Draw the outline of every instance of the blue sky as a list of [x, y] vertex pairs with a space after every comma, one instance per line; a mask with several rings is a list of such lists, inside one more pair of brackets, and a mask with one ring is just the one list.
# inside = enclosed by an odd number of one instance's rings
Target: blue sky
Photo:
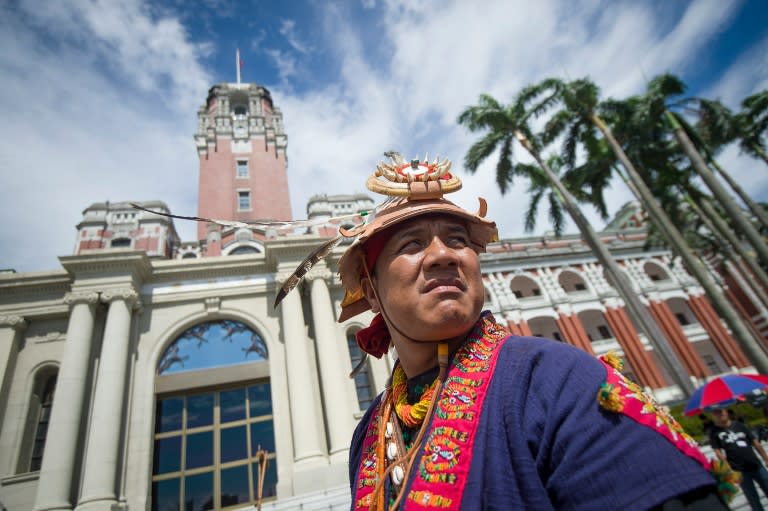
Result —
[[[743, 97], [768, 87], [768, 2], [708, 0], [685, 2], [614, 0], [461, 1], [423, 0], [410, 2], [391, 0], [228, 2], [218, 0], [146, 2], [140, 0], [41, 2], [37, 0], [7, 0], [0, 4], [0, 195], [3, 228], [0, 232], [0, 268], [40, 272], [59, 268], [57, 256], [71, 254], [82, 211], [95, 201], [163, 200], [178, 214], [195, 214], [197, 196], [197, 157], [193, 142], [197, 111], [212, 84], [235, 81], [235, 49], [241, 50], [243, 80], [267, 86], [283, 113], [288, 140], [289, 178], [294, 218], [304, 218], [306, 200], [315, 193], [350, 193], [364, 191], [364, 180], [388, 149], [398, 149], [408, 157], [426, 153], [451, 158], [466, 187], [455, 196], [460, 204], [474, 209], [477, 195], [489, 199], [489, 216], [498, 222], [503, 237], [523, 236], [526, 184], [520, 181], [504, 198], [494, 189], [492, 160], [470, 177], [460, 163], [475, 137], [454, 122], [459, 112], [485, 91], [506, 102], [523, 86], [550, 76], [570, 78], [589, 76], [601, 87], [603, 96], [621, 97], [641, 92], [648, 79], [666, 70], [681, 76], [692, 94], [721, 99], [735, 109]], [[721, 154], [721, 161], [758, 200], [768, 200], [768, 168], [733, 148]], [[618, 183], [608, 194], [612, 213], [631, 197]], [[194, 226], [180, 221], [177, 227], [183, 239], [194, 238]], [[535, 233], [549, 230], [543, 209]], [[604, 225], [592, 214], [596, 227]]]

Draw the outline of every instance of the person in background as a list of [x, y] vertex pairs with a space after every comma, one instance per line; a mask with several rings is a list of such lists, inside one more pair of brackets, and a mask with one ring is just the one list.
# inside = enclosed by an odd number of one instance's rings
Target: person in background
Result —
[[728, 462], [733, 469], [742, 473], [741, 487], [753, 511], [764, 511], [755, 483], [761, 487], [764, 494], [768, 497], [768, 472], [755, 453], [756, 451], [762, 460], [768, 464], [768, 454], [750, 429], [742, 422], [733, 419], [732, 409], [724, 408], [715, 408], [710, 413], [714, 424], [709, 431], [710, 443], [716, 455], [720, 459]]

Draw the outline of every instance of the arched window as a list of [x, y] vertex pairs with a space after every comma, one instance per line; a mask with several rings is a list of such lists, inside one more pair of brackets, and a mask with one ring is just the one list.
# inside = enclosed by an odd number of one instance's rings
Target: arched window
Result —
[[256, 247], [249, 245], [240, 245], [229, 252], [228, 255], [255, 254], [260, 252]]
[[[354, 378], [358, 402], [360, 410], [367, 410], [374, 397], [374, 386], [371, 372], [370, 361], [366, 361], [364, 368], [357, 373]], [[348, 331], [347, 336], [347, 341], [352, 367], [354, 368], [362, 361], [363, 353], [357, 343], [354, 331]]]
[[47, 436], [48, 428], [55, 391], [57, 378], [57, 373], [47, 376], [40, 395], [39, 411], [37, 415], [37, 422], [32, 447], [29, 470], [31, 472], [40, 470]]
[[670, 278], [666, 270], [660, 265], [654, 262], [648, 262], [644, 264], [643, 268], [645, 272], [651, 280], [655, 282], [662, 281], [666, 281], [670, 279]]
[[266, 345], [259, 334], [243, 323], [231, 320], [221, 320], [198, 324], [182, 333], [165, 351], [158, 366], [158, 397], [156, 402], [152, 488], [152, 510], [190, 510], [219, 509], [252, 503], [258, 495], [259, 476], [264, 471], [263, 498], [276, 496], [277, 475], [272, 398]]
[[198, 324], [190, 328], [180, 335], [166, 350], [160, 361], [158, 368], [158, 375], [164, 375], [179, 372], [218, 367], [267, 359], [268, 355], [266, 345], [260, 335], [241, 322], [230, 320], [221, 320]]
[[17, 473], [35, 472], [40, 470], [46, 443], [48, 429], [55, 392], [57, 376], [57, 368], [53, 366], [47, 366], [38, 370], [34, 377], [32, 389], [17, 466]]
[[536, 282], [532, 278], [522, 275], [518, 275], [513, 278], [510, 283], [510, 287], [513, 293], [518, 299], [533, 298], [537, 297], [541, 295], [541, 290]]

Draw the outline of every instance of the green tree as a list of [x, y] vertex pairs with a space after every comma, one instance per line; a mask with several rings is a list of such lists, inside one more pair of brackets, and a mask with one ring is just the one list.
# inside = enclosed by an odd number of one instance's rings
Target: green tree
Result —
[[[642, 304], [628, 279], [582, 213], [572, 195], [541, 155], [541, 144], [528, 125], [529, 118], [537, 110], [529, 111], [525, 109], [525, 97], [521, 96], [509, 106], [505, 106], [489, 95], [482, 94], [477, 105], [466, 108], [457, 119], [472, 132], [485, 131], [484, 135], [470, 147], [464, 162], [467, 169], [474, 174], [482, 163], [498, 150], [499, 156], [496, 167], [496, 181], [503, 194], [517, 171], [521, 177], [530, 166], [516, 165], [512, 156], [515, 139], [532, 156], [554, 189], [555, 193], [579, 229], [583, 237], [606, 272], [612, 284], [626, 303], [630, 316], [640, 326], [656, 349], [669, 373], [687, 397], [692, 393], [692, 385], [680, 362], [671, 349], [657, 324], [651, 318], [646, 307]], [[538, 171], [531, 180], [538, 180]]]
[[568, 82], [550, 78], [538, 84], [528, 87], [523, 91], [521, 100], [526, 104], [533, 103], [532, 111], [541, 114], [557, 106], [561, 107], [548, 122], [549, 134], [547, 138], [554, 141], [563, 134], [564, 153], [568, 153], [570, 145], [577, 144], [585, 137], [585, 133], [596, 128], [604, 138], [627, 173], [627, 182], [632, 192], [642, 203], [651, 220], [667, 240], [675, 253], [681, 257], [685, 266], [703, 288], [717, 311], [729, 326], [735, 338], [756, 368], [763, 373], [768, 371], [768, 357], [757, 341], [748, 330], [733, 307], [702, 263], [688, 246], [683, 237], [658, 202], [605, 121], [599, 114], [599, 88], [587, 78]]
[[[754, 248], [763, 266], [768, 268], [768, 245], [760, 234], [748, 220], [733, 198], [720, 183], [708, 166], [702, 155], [693, 143], [692, 138], [698, 138], [691, 126], [679, 113], [672, 110], [670, 104], [673, 98], [680, 96], [685, 92], [685, 86], [679, 78], [671, 74], [662, 74], [651, 80], [644, 95], [638, 105], [644, 109], [642, 115], [646, 122], [657, 123], [661, 126], [666, 122], [682, 150], [692, 164], [692, 167], [706, 184], [728, 215], [731, 222], [746, 238]], [[698, 145], [702, 145], [701, 138]], [[683, 104], [681, 99], [678, 104]]]
[[768, 89], [765, 89], [744, 99], [741, 105], [742, 109], [737, 115], [738, 133], [737, 137], [739, 138], [742, 151], [753, 156], [761, 159], [768, 165], [768, 150], [766, 147], [765, 137], [768, 132]]
[[[685, 101], [687, 109], [693, 112], [697, 119], [692, 132], [693, 136], [691, 137], [697, 148], [705, 157], [707, 161], [720, 175], [727, 182], [730, 187], [742, 200], [759, 221], [763, 229], [768, 229], [768, 213], [764, 207], [754, 201], [731, 175], [720, 166], [715, 157], [721, 148], [738, 138], [740, 132], [738, 118], [724, 105], [718, 101], [699, 98], [693, 98]], [[694, 108], [689, 108], [692, 102]]]

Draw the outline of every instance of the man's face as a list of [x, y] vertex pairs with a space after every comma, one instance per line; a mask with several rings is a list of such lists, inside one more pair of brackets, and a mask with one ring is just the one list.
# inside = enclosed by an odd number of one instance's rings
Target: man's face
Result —
[[452, 339], [467, 334], [479, 317], [484, 297], [478, 254], [469, 246], [467, 229], [462, 221], [447, 215], [424, 215], [402, 223], [385, 245], [375, 265], [373, 277], [380, 302], [374, 296], [369, 282], [364, 281], [364, 289], [374, 312], [380, 312], [382, 303], [387, 316], [403, 334], [417, 341], [438, 341]]
[[727, 409], [716, 409], [711, 411], [711, 415], [714, 423], [718, 426], [726, 426], [729, 421], [729, 415]]

